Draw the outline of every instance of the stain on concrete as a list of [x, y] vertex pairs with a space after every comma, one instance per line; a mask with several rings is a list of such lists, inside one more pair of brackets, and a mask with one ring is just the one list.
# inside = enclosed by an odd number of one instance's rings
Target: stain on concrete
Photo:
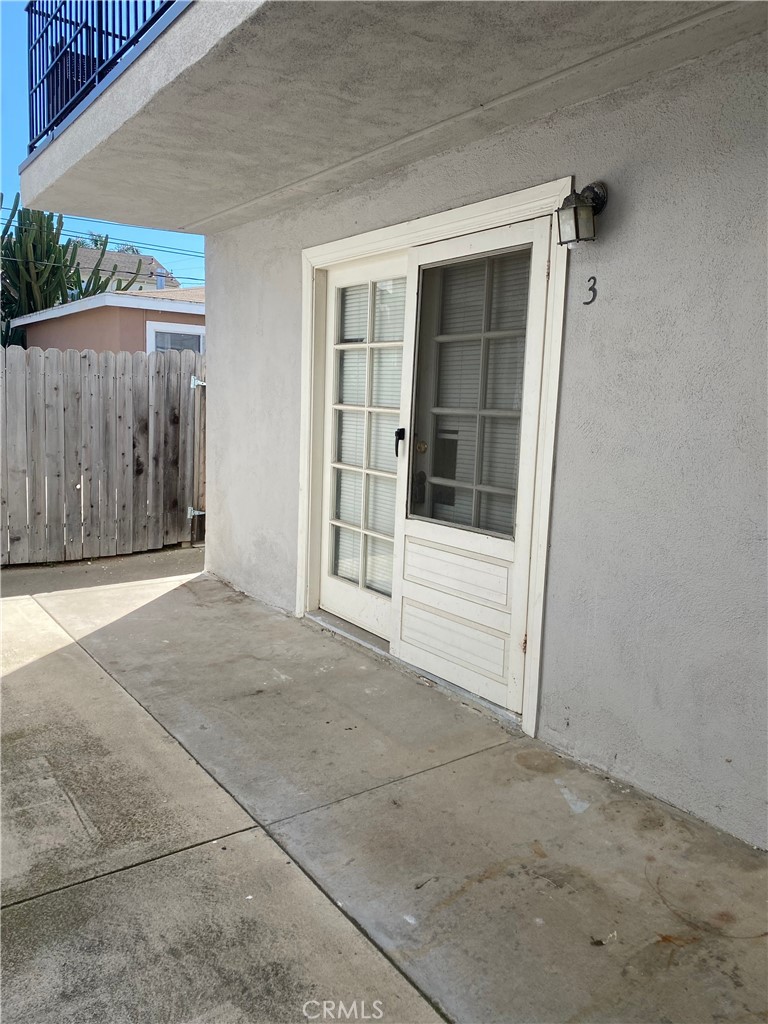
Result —
[[542, 748], [524, 749], [515, 755], [515, 760], [518, 764], [532, 772], [543, 773], [553, 773], [562, 769], [563, 761], [550, 751]]

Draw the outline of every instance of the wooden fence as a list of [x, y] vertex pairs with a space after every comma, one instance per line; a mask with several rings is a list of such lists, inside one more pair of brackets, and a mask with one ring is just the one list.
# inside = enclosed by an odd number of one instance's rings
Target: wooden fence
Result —
[[2, 477], [0, 481], [0, 561], [4, 564], [55, 562], [138, 552], [200, 539], [202, 518], [188, 516], [188, 508], [205, 509], [205, 387], [192, 385], [193, 376], [205, 380], [204, 356], [189, 351], [140, 353], [8, 348], [0, 351], [0, 416]]

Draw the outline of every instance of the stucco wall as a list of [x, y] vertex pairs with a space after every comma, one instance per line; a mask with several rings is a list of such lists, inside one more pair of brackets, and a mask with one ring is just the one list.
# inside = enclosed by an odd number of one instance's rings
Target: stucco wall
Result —
[[133, 352], [146, 350], [146, 323], [152, 321], [205, 325], [205, 315], [106, 306], [77, 312], [43, 321], [27, 326], [27, 346], [31, 347], [105, 351], [124, 351]]
[[[569, 270], [545, 622], [540, 736], [758, 845], [765, 845], [766, 684], [765, 417], [765, 39], [747, 41], [626, 89], [285, 214], [212, 237], [208, 246], [208, 568], [251, 594], [289, 610], [295, 602], [300, 396], [301, 248], [574, 174], [580, 186], [598, 177], [608, 182], [611, 199], [599, 222], [599, 242], [573, 251]], [[598, 301], [584, 307], [590, 275], [597, 276]]]

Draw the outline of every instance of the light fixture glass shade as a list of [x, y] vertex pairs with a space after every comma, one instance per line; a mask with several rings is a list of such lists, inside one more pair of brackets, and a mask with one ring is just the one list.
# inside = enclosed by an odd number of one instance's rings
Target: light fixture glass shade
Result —
[[559, 244], [565, 244], [578, 241], [577, 219], [576, 206], [564, 206], [557, 210], [559, 235]]
[[577, 231], [578, 241], [595, 240], [595, 227], [594, 208], [591, 203], [584, 203], [575, 207], [577, 220]]

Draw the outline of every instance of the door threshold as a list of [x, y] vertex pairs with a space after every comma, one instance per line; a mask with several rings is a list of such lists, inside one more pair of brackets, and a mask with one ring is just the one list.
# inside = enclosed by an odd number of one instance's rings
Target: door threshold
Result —
[[321, 609], [311, 612], [307, 612], [304, 617], [310, 620], [338, 635], [354, 642], [376, 653], [389, 658], [390, 654], [388, 641], [334, 614]]
[[522, 720], [521, 715], [504, 708], [453, 683], [395, 657], [391, 654], [388, 641], [332, 613], [319, 609], [312, 612], [307, 612], [304, 617], [320, 627], [361, 646], [391, 662], [398, 667], [406, 670], [440, 691], [479, 712], [488, 715], [505, 727], [520, 731]]

